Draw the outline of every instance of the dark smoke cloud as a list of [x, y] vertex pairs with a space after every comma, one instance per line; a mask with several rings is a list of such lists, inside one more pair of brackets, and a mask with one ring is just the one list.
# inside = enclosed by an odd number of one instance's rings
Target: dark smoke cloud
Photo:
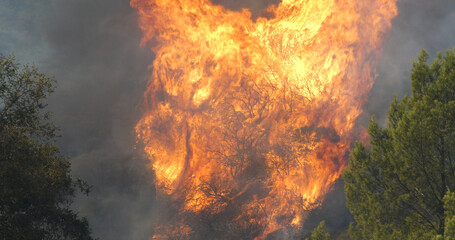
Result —
[[[21, 62], [34, 63], [43, 71], [55, 75], [60, 85], [49, 102], [54, 122], [61, 127], [62, 138], [57, 141], [64, 154], [70, 155], [73, 166], [73, 175], [84, 179], [94, 186], [89, 197], [79, 196], [74, 204], [79, 213], [88, 217], [95, 235], [103, 239], [148, 239], [152, 233], [152, 224], [159, 212], [152, 181], [152, 174], [146, 168], [147, 162], [140, 151], [135, 150], [134, 126], [140, 115], [143, 91], [151, 71], [148, 67], [154, 59], [149, 50], [139, 46], [141, 33], [137, 26], [135, 10], [130, 8], [127, 0], [43, 0], [39, 1], [25, 0], [0, 0], [0, 52], [7, 55], [14, 53]], [[403, 0], [398, 3], [400, 14], [393, 22], [394, 26], [384, 45], [384, 51], [378, 65], [378, 76], [367, 103], [365, 112], [359, 122], [365, 126], [373, 113], [381, 123], [385, 123], [387, 109], [394, 91], [400, 96], [409, 91], [409, 75], [413, 61], [421, 48], [427, 49], [433, 57], [436, 51], [449, 49], [455, 46], [455, 0]], [[306, 228], [310, 229], [321, 220], [326, 220], [327, 226], [334, 231], [345, 227], [352, 218], [345, 207], [342, 181], [335, 186], [333, 192], [328, 195], [322, 207], [310, 214]], [[278, 0], [213, 0], [233, 10], [244, 8], [253, 9], [253, 17], [259, 15], [270, 4], [276, 4]]]
[[141, 48], [138, 44], [142, 35], [137, 27], [136, 12], [130, 8], [128, 1], [104, 1], [78, 0], [76, 1], [55, 1], [50, 8], [52, 15], [45, 19], [44, 37], [53, 50], [53, 54], [48, 57], [50, 69], [60, 80], [59, 91], [51, 98], [51, 107], [55, 115], [55, 119], [62, 128], [63, 137], [60, 143], [65, 152], [71, 155], [75, 174], [86, 180], [94, 186], [93, 193], [88, 197], [80, 197], [76, 204], [82, 215], [87, 215], [95, 234], [103, 239], [147, 239], [152, 233], [151, 223], [157, 211], [154, 207], [155, 195], [151, 175], [146, 169], [146, 161], [135, 148], [134, 126], [140, 114], [140, 109], [145, 83], [150, 74], [147, 66], [152, 63], [153, 57], [148, 50]]

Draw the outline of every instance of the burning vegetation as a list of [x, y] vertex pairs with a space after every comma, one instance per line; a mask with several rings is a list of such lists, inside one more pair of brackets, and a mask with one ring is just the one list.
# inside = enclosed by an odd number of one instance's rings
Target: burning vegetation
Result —
[[151, 77], [145, 95], [145, 113], [136, 126], [137, 137], [143, 144], [156, 178], [155, 184], [158, 192], [166, 200], [171, 212], [156, 228], [154, 239], [184, 239], [204, 236], [210, 239], [262, 239], [293, 235], [301, 225], [307, 211], [317, 206], [344, 168], [348, 150], [353, 138], [353, 129], [373, 82], [375, 60], [380, 51], [383, 38], [391, 26], [391, 20], [397, 13], [395, 0], [284, 0], [279, 4], [270, 6], [262, 16], [253, 21], [247, 8], [237, 12], [213, 4], [208, 0], [131, 0], [131, 5], [138, 10], [140, 26], [144, 33], [142, 44], [149, 46], [156, 56]]

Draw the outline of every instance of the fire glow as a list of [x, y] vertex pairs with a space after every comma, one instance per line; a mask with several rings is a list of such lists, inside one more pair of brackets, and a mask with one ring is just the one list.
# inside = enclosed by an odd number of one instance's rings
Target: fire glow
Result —
[[[145, 94], [145, 113], [136, 127], [138, 138], [143, 143], [156, 177], [155, 184], [159, 193], [176, 202], [181, 216], [185, 214], [204, 215], [208, 219], [222, 216], [236, 226], [231, 229], [248, 232], [244, 239], [263, 238], [279, 230], [300, 227], [306, 211], [318, 206], [322, 198], [339, 177], [345, 165], [346, 155], [352, 142], [354, 125], [373, 83], [375, 60], [380, 52], [383, 39], [391, 26], [391, 19], [397, 14], [396, 0], [284, 0], [279, 4], [270, 6], [262, 16], [253, 21], [248, 9], [237, 12], [213, 4], [208, 0], [131, 0], [131, 6], [138, 10], [140, 26], [144, 33], [142, 44], [150, 47], [156, 57], [153, 63], [153, 72]], [[158, 227], [154, 239], [166, 239], [176, 232]], [[195, 231], [182, 219], [179, 229], [187, 239]], [[213, 231], [217, 231], [217, 223], [210, 223]]]

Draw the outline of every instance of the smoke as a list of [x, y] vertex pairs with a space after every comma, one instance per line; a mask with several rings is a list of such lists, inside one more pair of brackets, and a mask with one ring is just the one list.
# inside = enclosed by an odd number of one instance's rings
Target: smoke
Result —
[[[153, 177], [146, 167], [147, 162], [140, 151], [133, 149], [136, 143], [133, 128], [141, 113], [140, 107], [146, 82], [150, 75], [149, 65], [153, 60], [150, 50], [138, 46], [142, 35], [137, 26], [137, 15], [126, 0], [65, 0], [20, 1], [0, 0], [0, 52], [7, 55], [13, 53], [21, 62], [34, 63], [44, 72], [55, 76], [59, 84], [58, 89], [49, 100], [49, 107], [53, 114], [53, 120], [60, 128], [62, 137], [57, 142], [63, 153], [71, 157], [74, 176], [86, 179], [94, 188], [88, 197], [78, 196], [74, 206], [82, 215], [88, 217], [95, 236], [101, 239], [146, 239], [152, 235], [152, 225], [159, 212], [152, 181]], [[455, 0], [403, 0], [398, 3], [400, 13], [393, 23], [393, 28], [384, 44], [384, 50], [377, 69], [378, 75], [359, 124], [366, 126], [371, 115], [375, 113], [380, 123], [385, 124], [388, 107], [394, 92], [400, 97], [409, 90], [409, 79], [412, 63], [420, 49], [424, 48], [433, 56], [438, 51], [452, 48], [455, 44]], [[344, 204], [343, 182], [335, 186], [333, 192], [328, 195], [322, 207], [309, 215], [307, 228], [311, 229], [321, 220], [326, 220], [327, 227], [333, 231], [346, 227], [351, 218]], [[221, 4], [231, 9], [251, 8], [255, 18], [270, 4], [277, 4], [276, 0], [254, 0], [246, 1], [213, 0], [217, 4]]]
[[280, 2], [282, 1], [278, 0], [213, 0], [211, 1], [215, 4], [221, 5], [228, 9], [236, 11], [243, 9], [249, 9], [252, 15], [252, 19], [256, 19], [257, 17], [262, 15], [268, 6], [272, 5], [276, 5]]
[[393, 21], [393, 26], [389, 38], [385, 41], [383, 55], [380, 59], [377, 69], [378, 76], [370, 95], [369, 100], [365, 107], [364, 117], [362, 121], [366, 125], [372, 114], [376, 115], [378, 122], [384, 125], [387, 120], [387, 111], [393, 98], [393, 93], [396, 93], [399, 99], [403, 97], [405, 93], [410, 93], [410, 82], [409, 78], [412, 67], [412, 62], [416, 60], [418, 54], [423, 49], [427, 50], [431, 56], [430, 61], [435, 57], [438, 51], [445, 51], [455, 46], [455, 1], [448, 0], [403, 0], [398, 2], [399, 14]]
[[137, 27], [137, 15], [130, 9], [128, 1], [101, 1], [80, 0], [76, 1], [54, 1], [50, 9], [54, 14], [46, 20], [45, 38], [48, 44], [52, 46], [53, 52], [48, 58], [50, 69], [60, 81], [59, 91], [51, 98], [51, 108], [54, 113], [56, 122], [62, 129], [63, 137], [59, 143], [64, 151], [71, 156], [75, 175], [88, 181], [94, 187], [90, 197], [79, 197], [76, 204], [81, 214], [88, 216], [95, 235], [105, 239], [147, 239], [152, 233], [151, 225], [156, 212], [155, 193], [152, 183], [152, 175], [147, 171], [146, 162], [139, 152], [134, 150], [135, 138], [133, 128], [139, 116], [144, 86], [149, 75], [148, 66], [153, 58], [148, 51], [138, 46], [142, 34]]

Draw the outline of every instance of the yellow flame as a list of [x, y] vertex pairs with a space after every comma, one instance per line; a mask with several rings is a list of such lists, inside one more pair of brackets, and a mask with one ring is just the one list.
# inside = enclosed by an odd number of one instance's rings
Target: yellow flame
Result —
[[138, 137], [144, 144], [156, 177], [156, 187], [164, 194], [183, 202], [182, 211], [219, 213], [232, 204], [240, 204], [243, 211], [236, 219], [249, 218], [247, 222], [263, 224], [261, 237], [281, 228], [301, 225], [303, 212], [318, 205], [321, 199], [340, 175], [345, 164], [345, 156], [352, 139], [352, 131], [373, 81], [375, 58], [379, 53], [383, 38], [391, 26], [391, 20], [397, 13], [395, 0], [283, 0], [279, 5], [268, 7], [265, 16], [252, 21], [250, 12], [246, 9], [236, 12], [214, 5], [208, 0], [131, 0], [131, 5], [138, 9], [140, 26], [144, 33], [142, 44], [149, 46], [156, 55], [153, 65], [153, 73], [145, 93], [145, 114], [136, 126]]

